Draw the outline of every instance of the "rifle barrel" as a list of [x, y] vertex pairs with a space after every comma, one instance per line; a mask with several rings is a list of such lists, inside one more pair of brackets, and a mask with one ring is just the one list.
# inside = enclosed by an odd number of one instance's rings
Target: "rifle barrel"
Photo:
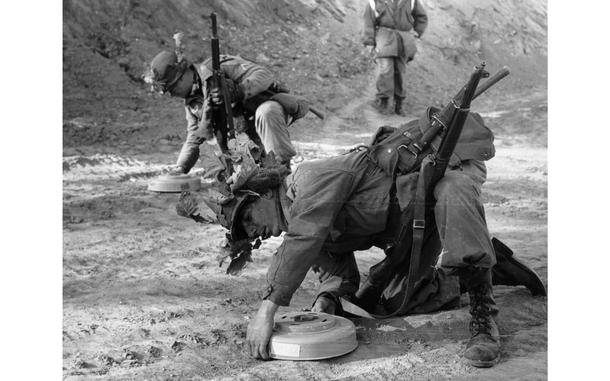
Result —
[[213, 11], [210, 16], [211, 17], [212, 25], [212, 36], [213, 38], [217, 38], [217, 28], [216, 15]]

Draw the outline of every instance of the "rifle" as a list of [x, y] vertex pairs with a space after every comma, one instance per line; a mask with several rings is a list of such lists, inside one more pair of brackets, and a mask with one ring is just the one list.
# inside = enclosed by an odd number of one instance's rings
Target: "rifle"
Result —
[[431, 178], [425, 180], [425, 189], [430, 193], [438, 181], [443, 177], [450, 159], [456, 146], [470, 109], [470, 105], [474, 97], [479, 81], [484, 77], [490, 76], [488, 72], [484, 70], [485, 64], [483, 61], [473, 72], [468, 82], [460, 92], [459, 100], [453, 100], [443, 111], [445, 117], [450, 113], [452, 118], [447, 118], [450, 122], [448, 127], [443, 132], [438, 151], [434, 154], [428, 156], [428, 163], [422, 162], [422, 168], [420, 171], [420, 176], [424, 173], [428, 173], [432, 167]]
[[[430, 127], [424, 134], [419, 141], [413, 143], [406, 147], [413, 155], [417, 156], [423, 152], [434, 138], [443, 130], [447, 130], [447, 126], [450, 122], [453, 115], [454, 110], [451, 106], [451, 103], [456, 103], [461, 101], [464, 96], [465, 88], [462, 88], [452, 100], [449, 105], [436, 115], [432, 116], [432, 122]], [[475, 99], [484, 92], [496, 83], [505, 77], [510, 73], [510, 69], [506, 65], [503, 68], [490, 78], [476, 90], [471, 100]]]
[[216, 14], [213, 11], [210, 16], [212, 23], [212, 36], [211, 40], [212, 62], [212, 69], [211, 88], [219, 90], [222, 100], [221, 104], [212, 108], [212, 124], [215, 137], [222, 152], [228, 153], [228, 139], [233, 137], [234, 131], [232, 109], [229, 95], [224, 76], [220, 68], [220, 63], [219, 42], [217, 32]]
[[[393, 246], [387, 254], [386, 259], [373, 267], [366, 282], [356, 295], [356, 300], [360, 301], [360, 305], [372, 307], [369, 303], [379, 297], [382, 291], [380, 287], [384, 285], [390, 275], [400, 264], [404, 257], [403, 253], [408, 253], [410, 248], [410, 258], [403, 298], [399, 307], [389, 315], [371, 315], [377, 318], [385, 318], [393, 316], [404, 308], [412, 296], [420, 265], [420, 256], [423, 244], [426, 240], [425, 233], [431, 233], [425, 229], [425, 222], [426, 216], [434, 205], [433, 191], [437, 183], [444, 175], [466, 120], [472, 100], [508, 74], [509, 70], [505, 67], [490, 79], [477, 91], [477, 86], [482, 78], [489, 76], [488, 72], [484, 70], [485, 63], [481, 63], [472, 73], [468, 82], [443, 110], [432, 118], [431, 126], [417, 143], [423, 144], [418, 147], [413, 144], [406, 148], [417, 150], [417, 155], [422, 152], [437, 134], [441, 133], [441, 142], [437, 152], [427, 155], [421, 162], [413, 207], [407, 209], [401, 213], [400, 222], [400, 229], [394, 240]], [[407, 236], [409, 232], [413, 232], [411, 236]], [[434, 134], [429, 130], [435, 130]]]

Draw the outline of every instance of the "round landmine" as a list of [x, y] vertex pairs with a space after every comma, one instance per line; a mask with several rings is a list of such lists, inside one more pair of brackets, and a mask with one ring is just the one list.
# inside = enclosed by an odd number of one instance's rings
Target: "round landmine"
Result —
[[197, 191], [201, 189], [201, 180], [199, 176], [195, 176], [184, 174], [179, 175], [162, 175], [151, 181], [148, 186], [149, 191], [168, 193], [179, 193], [183, 191]]
[[274, 329], [269, 343], [270, 357], [275, 359], [290, 360], [317, 360], [331, 358], [346, 354], [356, 349], [357, 345], [355, 326], [350, 320], [340, 317], [324, 313], [308, 312], [291, 312], [282, 314], [276, 314]]

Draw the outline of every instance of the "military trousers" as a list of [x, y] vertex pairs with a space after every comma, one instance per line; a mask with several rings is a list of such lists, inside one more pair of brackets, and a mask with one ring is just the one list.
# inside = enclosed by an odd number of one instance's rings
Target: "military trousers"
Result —
[[376, 57], [377, 69], [377, 74], [376, 87], [377, 91], [376, 98], [383, 98], [387, 99], [393, 97], [402, 99], [406, 97], [406, 90], [405, 86], [406, 76], [406, 66], [407, 62], [406, 58], [400, 57]]
[[290, 120], [290, 116], [285, 111], [283, 107], [276, 101], [265, 101], [257, 107], [255, 114], [255, 128], [257, 133], [260, 137], [266, 152], [274, 152], [276, 158], [283, 163], [289, 163], [292, 157], [297, 154], [291, 142], [288, 128]]
[[[467, 161], [459, 167], [448, 171], [433, 190], [436, 201], [434, 209], [435, 221], [440, 241], [441, 250], [423, 247], [419, 277], [415, 286], [416, 291], [408, 302], [405, 311], [411, 313], [426, 313], [446, 308], [453, 308], [460, 300], [460, 280], [458, 276], [475, 269], [491, 269], [496, 262], [494, 250], [488, 231], [481, 196], [481, 188], [486, 178], [486, 168], [484, 163], [479, 161]], [[321, 283], [317, 294], [329, 293], [337, 297], [353, 295], [359, 288], [360, 276], [353, 252], [341, 253], [331, 253], [323, 250], [312, 268], [317, 274]], [[410, 176], [409, 181], [416, 181], [418, 176]]]

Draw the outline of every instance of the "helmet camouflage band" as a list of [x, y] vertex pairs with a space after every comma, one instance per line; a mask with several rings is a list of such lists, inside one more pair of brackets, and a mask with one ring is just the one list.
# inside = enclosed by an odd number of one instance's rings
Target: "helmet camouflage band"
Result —
[[209, 190], [209, 196], [204, 201], [206, 204], [215, 214], [219, 223], [229, 231], [231, 240], [236, 241], [248, 238], [246, 233], [239, 222], [239, 215], [244, 207], [261, 196], [257, 192], [246, 190], [237, 191], [234, 195], [229, 196], [215, 190]]
[[290, 171], [287, 167], [277, 162], [272, 151], [264, 159], [262, 165], [257, 165], [249, 153], [239, 152], [239, 158], [235, 166], [236, 172], [229, 178], [225, 184], [220, 185], [215, 189], [210, 189], [208, 196], [204, 200], [208, 207], [214, 212], [219, 223], [229, 231], [230, 239], [236, 241], [248, 238], [246, 233], [243, 229], [239, 218], [243, 208], [251, 202], [261, 197], [260, 195], [279, 187]]

